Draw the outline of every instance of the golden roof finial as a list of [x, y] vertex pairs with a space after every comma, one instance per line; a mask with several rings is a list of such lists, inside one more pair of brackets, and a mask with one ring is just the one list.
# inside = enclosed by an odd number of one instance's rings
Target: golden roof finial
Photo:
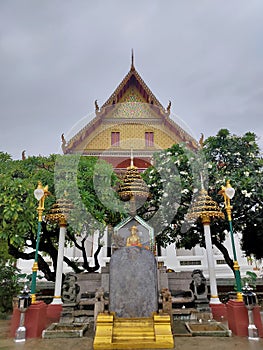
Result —
[[201, 136], [199, 140], [199, 145], [202, 150], [204, 143], [204, 135], [205, 134], [201, 133]]
[[61, 145], [63, 153], [65, 154], [66, 152], [66, 141], [64, 135], [64, 133], [62, 133], [61, 137], [62, 147]]
[[171, 102], [170, 99], [166, 109], [166, 113], [169, 114], [170, 114], [171, 104]]
[[99, 108], [97, 100], [96, 99], [94, 103], [95, 105], [95, 113], [97, 114], [99, 112]]
[[134, 52], [132, 48], [131, 59], [131, 70], [135, 70], [134, 63]]

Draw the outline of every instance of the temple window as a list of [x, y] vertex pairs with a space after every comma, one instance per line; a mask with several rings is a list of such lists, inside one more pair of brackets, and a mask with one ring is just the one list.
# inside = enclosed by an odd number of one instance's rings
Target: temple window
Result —
[[111, 132], [111, 146], [118, 147], [120, 146], [120, 132]]
[[148, 147], [153, 147], [154, 145], [154, 133], [152, 132], [145, 132], [145, 146]]

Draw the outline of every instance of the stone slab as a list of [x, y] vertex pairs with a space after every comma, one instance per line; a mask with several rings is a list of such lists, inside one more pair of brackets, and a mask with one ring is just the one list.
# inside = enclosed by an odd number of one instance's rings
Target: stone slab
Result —
[[156, 261], [152, 252], [146, 249], [138, 247], [124, 247], [115, 251], [110, 262], [110, 294], [109, 311], [114, 312], [117, 317], [150, 317], [152, 313], [157, 311], [158, 307], [157, 274], [157, 270]]
[[84, 323], [78, 324], [76, 323], [71, 325], [62, 323], [53, 323], [53, 324], [49, 326], [46, 330], [43, 331], [42, 336], [42, 337], [47, 339], [58, 338], [78, 338], [83, 337], [84, 333], [88, 328], [88, 324], [82, 324]]
[[223, 337], [227, 337], [231, 336], [231, 331], [228, 330], [223, 324], [219, 322], [201, 323], [186, 322], [185, 324], [187, 328], [192, 335], [193, 336], [210, 336], [210, 337], [214, 336]]

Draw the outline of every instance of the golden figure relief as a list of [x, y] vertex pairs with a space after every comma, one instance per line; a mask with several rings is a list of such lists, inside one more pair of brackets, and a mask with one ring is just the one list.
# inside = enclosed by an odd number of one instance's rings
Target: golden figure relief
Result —
[[131, 234], [128, 238], [127, 237], [126, 246], [142, 246], [140, 240], [139, 236], [138, 235], [138, 229], [136, 225], [134, 225], [130, 228]]

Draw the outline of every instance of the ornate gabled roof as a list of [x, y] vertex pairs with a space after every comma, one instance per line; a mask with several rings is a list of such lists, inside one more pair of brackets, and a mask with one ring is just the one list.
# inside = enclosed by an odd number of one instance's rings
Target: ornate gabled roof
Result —
[[134, 63], [134, 58], [132, 52], [132, 60], [130, 70], [115, 90], [104, 104], [100, 107], [99, 107], [96, 99], [95, 104], [95, 117], [66, 143], [64, 136], [62, 139], [62, 148], [64, 153], [75, 153], [81, 143], [85, 140], [89, 143], [88, 139], [93, 135], [96, 136], [96, 132], [106, 120], [110, 121], [114, 120], [114, 123], [127, 123], [131, 124], [140, 122], [141, 123], [147, 123], [150, 125], [154, 125], [158, 123], [164, 126], [172, 134], [176, 136], [176, 142], [188, 142], [190, 148], [195, 149], [197, 148], [197, 143], [192, 136], [191, 136], [169, 117], [170, 113], [171, 103], [170, 101], [166, 109], [161, 104], [141, 77], [135, 68]]
[[132, 60], [130, 70], [106, 102], [102, 105], [101, 110], [106, 107], [113, 105], [120, 102], [120, 100], [124, 94], [131, 85], [135, 85], [144, 97], [145, 101], [151, 104], [163, 109], [164, 111], [164, 108], [141, 77], [135, 68], [134, 65], [133, 52], [132, 55]]

